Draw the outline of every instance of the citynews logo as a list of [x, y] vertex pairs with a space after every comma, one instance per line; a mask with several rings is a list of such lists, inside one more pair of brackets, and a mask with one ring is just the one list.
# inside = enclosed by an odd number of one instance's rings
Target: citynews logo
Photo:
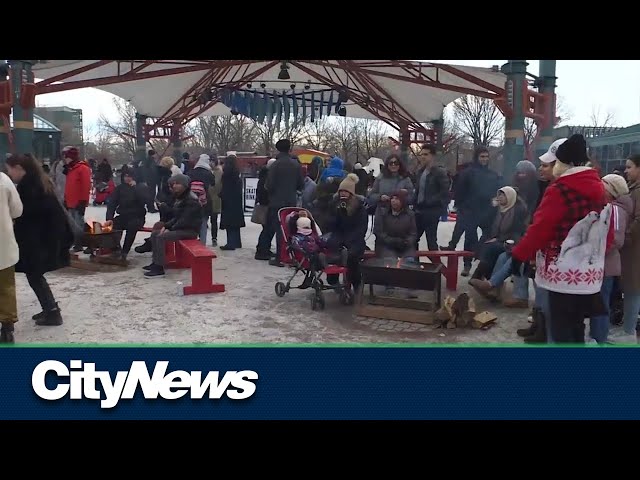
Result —
[[[118, 371], [113, 379], [109, 371], [96, 371], [95, 363], [84, 363], [80, 360], [71, 360], [68, 367], [64, 363], [53, 360], [46, 360], [37, 365], [32, 374], [32, 387], [37, 396], [45, 400], [54, 401], [68, 397], [73, 400], [100, 400], [100, 408], [105, 409], [114, 408], [121, 399], [133, 399], [139, 386], [145, 399], [156, 399], [177, 400], [190, 393], [190, 399], [203, 399], [208, 392], [208, 399], [219, 399], [224, 395], [233, 400], [241, 400], [249, 398], [255, 393], [258, 374], [254, 371], [226, 371], [223, 375], [218, 371], [209, 371], [204, 378], [201, 371], [182, 371], [178, 370], [167, 373], [169, 361], [157, 361], [151, 375], [144, 361], [133, 361], [128, 371]], [[45, 381], [48, 374], [55, 374], [57, 381], [54, 388], [49, 388]]]

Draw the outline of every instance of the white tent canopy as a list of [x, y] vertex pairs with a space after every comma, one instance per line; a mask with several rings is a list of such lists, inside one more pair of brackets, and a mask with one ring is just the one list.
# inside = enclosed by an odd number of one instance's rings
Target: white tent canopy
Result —
[[[318, 95], [324, 90], [328, 95], [337, 88], [349, 90], [349, 100], [343, 104], [349, 117], [387, 120], [396, 123], [397, 118], [407, 119], [408, 123], [424, 123], [439, 118], [444, 107], [467, 93], [474, 93], [492, 98], [500, 95], [506, 80], [505, 75], [490, 68], [447, 65], [422, 61], [361, 60], [353, 61], [328, 60], [310, 61], [286, 60], [290, 79], [278, 80], [282, 61], [220, 60], [153, 60], [116, 61], [82, 60], [48, 60], [34, 65], [33, 70], [36, 78], [43, 82], [38, 87], [38, 94], [91, 86], [118, 96], [130, 102], [139, 113], [156, 118], [191, 115], [192, 119], [198, 116], [229, 115], [231, 110], [214, 96], [208, 104], [201, 102], [203, 92], [218, 92], [226, 87], [254, 94], [308, 93]], [[328, 112], [334, 115], [329, 105]]]

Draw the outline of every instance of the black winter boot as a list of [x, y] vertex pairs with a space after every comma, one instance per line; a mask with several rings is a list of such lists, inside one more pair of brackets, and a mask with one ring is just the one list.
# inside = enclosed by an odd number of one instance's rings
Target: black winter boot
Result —
[[11, 344], [15, 343], [14, 334], [14, 323], [3, 323], [0, 332], [0, 343], [4, 343]]
[[474, 272], [472, 276], [472, 279], [482, 279], [489, 278], [491, 274], [489, 270], [489, 266], [486, 262], [480, 261]]
[[145, 253], [151, 252], [152, 250], [151, 240], [147, 237], [142, 245], [135, 247], [134, 250], [135, 252], [140, 254]]
[[523, 329], [518, 329], [516, 333], [521, 337], [528, 337], [534, 335], [538, 328], [539, 320], [539, 313], [538, 309], [534, 308], [532, 312], [532, 321], [531, 325], [527, 328]]
[[535, 330], [533, 334], [524, 338], [524, 342], [528, 344], [543, 343], [547, 343], [546, 330], [546, 320], [543, 312], [538, 310], [536, 316], [534, 316], [534, 324], [536, 324]]
[[[44, 311], [42, 311], [32, 316], [33, 321], [34, 320], [38, 320], [44, 318], [45, 314]], [[58, 308], [60, 310], [58, 303], [56, 301], [56, 308]]]
[[46, 312], [43, 318], [36, 320], [36, 325], [43, 326], [58, 326], [63, 324], [63, 320], [61, 316], [61, 312], [59, 308], [52, 309], [54, 310]]

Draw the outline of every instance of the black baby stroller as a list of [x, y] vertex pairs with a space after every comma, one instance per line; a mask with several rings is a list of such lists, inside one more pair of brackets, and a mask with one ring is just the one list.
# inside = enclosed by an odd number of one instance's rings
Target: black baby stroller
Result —
[[[296, 223], [299, 217], [299, 212], [304, 211], [312, 223], [312, 234], [317, 242], [320, 238], [315, 223], [310, 212], [302, 208], [294, 207], [281, 208], [278, 213], [280, 226], [282, 233], [282, 242], [280, 246], [280, 261], [295, 268], [295, 272], [289, 279], [286, 284], [278, 281], [275, 286], [275, 293], [282, 298], [291, 288], [304, 289], [312, 288], [314, 292], [311, 301], [312, 310], [324, 309], [325, 303], [323, 292], [327, 290], [333, 290], [340, 295], [340, 301], [345, 305], [351, 305], [354, 301], [354, 294], [348, 278], [346, 266], [331, 263], [333, 259], [328, 259], [328, 265], [317, 265], [316, 261], [292, 245], [292, 237], [295, 233]], [[342, 276], [342, 281], [332, 285], [324, 282], [321, 278], [323, 274]], [[292, 288], [291, 282], [299, 272], [304, 272], [304, 279], [301, 285]]]

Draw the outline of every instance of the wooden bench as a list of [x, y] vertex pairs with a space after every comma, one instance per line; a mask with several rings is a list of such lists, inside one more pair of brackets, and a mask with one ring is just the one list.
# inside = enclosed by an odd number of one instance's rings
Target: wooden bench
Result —
[[184, 295], [214, 293], [220, 293], [225, 291], [225, 284], [214, 283], [212, 279], [213, 273], [212, 262], [217, 256], [212, 250], [201, 244], [199, 240], [194, 239], [192, 240], [179, 240], [175, 242], [166, 242], [166, 267], [175, 269], [180, 268], [190, 268], [192, 275], [192, 282], [190, 286], [185, 286], [183, 290]]
[[[459, 261], [460, 258], [469, 257], [473, 257], [474, 253], [469, 251], [441, 251], [417, 251], [417, 257], [428, 257], [432, 263], [442, 264], [443, 268], [441, 272], [445, 278], [446, 282], [445, 283], [447, 290], [455, 291], [457, 288], [458, 279]], [[364, 259], [366, 259], [375, 257], [375, 251], [365, 251]], [[442, 257], [447, 258], [446, 264], [442, 262]]]
[[144, 226], [137, 231], [141, 232], [145, 232], [150, 233], [153, 231], [153, 227], [150, 227]]

